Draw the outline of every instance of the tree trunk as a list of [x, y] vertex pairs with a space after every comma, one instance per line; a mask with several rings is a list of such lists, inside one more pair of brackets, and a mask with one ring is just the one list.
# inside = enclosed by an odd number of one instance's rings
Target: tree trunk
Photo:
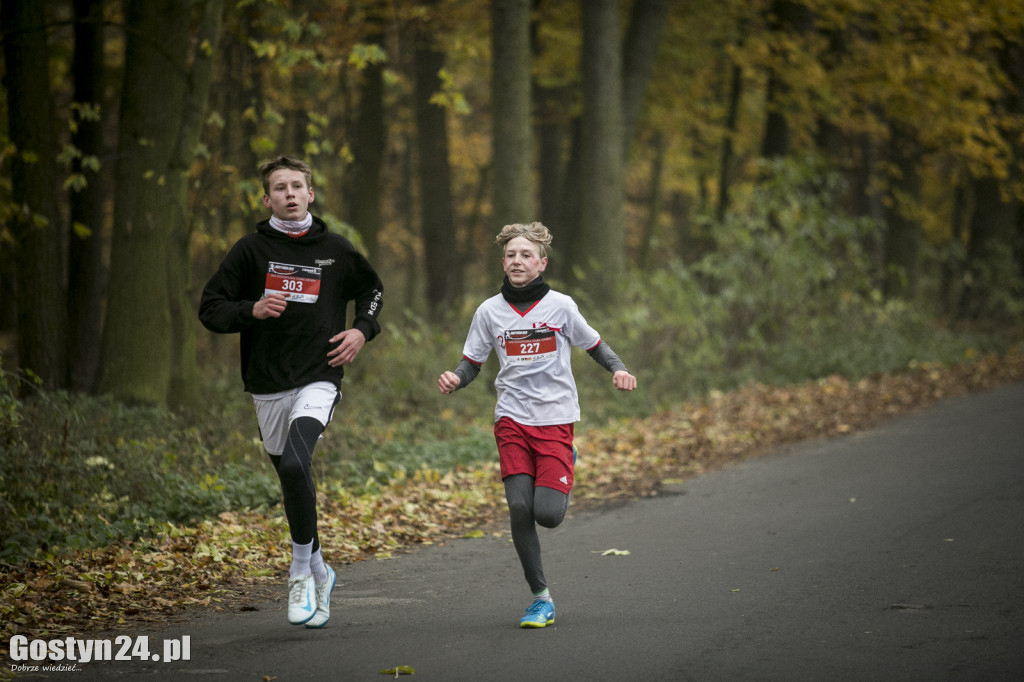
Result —
[[195, 220], [190, 214], [188, 203], [190, 172], [204, 124], [213, 72], [213, 57], [220, 40], [225, 0], [204, 0], [201, 6], [196, 34], [191, 42], [197, 46], [191, 57], [186, 89], [183, 95], [182, 117], [174, 150], [169, 160], [167, 197], [168, 209], [164, 214], [170, 236], [171, 256], [168, 260], [168, 278], [171, 321], [171, 374], [167, 402], [174, 406], [195, 404], [199, 398], [199, 376], [196, 361], [196, 326], [194, 322], [197, 296], [193, 294], [191, 279], [191, 241]]
[[194, 394], [194, 342], [188, 274], [188, 231], [185, 206], [186, 174], [204, 113], [210, 53], [219, 35], [220, 0], [212, 0], [204, 6], [202, 37], [196, 36], [196, 71], [189, 73], [190, 14], [175, 0], [128, 0], [126, 12], [127, 37], [119, 139], [110, 289], [101, 358], [100, 389], [122, 399], [157, 404], [183, 401]]
[[[236, 14], [230, 18], [231, 30], [222, 36], [220, 54], [221, 66], [217, 75], [217, 87], [212, 90], [210, 105], [224, 119], [225, 124], [220, 132], [219, 149], [214, 150], [214, 159], [220, 166], [233, 169], [235, 182], [254, 179], [260, 162], [250, 145], [260, 132], [255, 116], [243, 115], [250, 108], [257, 109], [264, 100], [263, 74], [258, 67], [249, 42], [253, 39], [253, 27], [259, 20], [258, 8], [250, 4], [242, 8], [235, 7], [230, 11]], [[224, 250], [240, 236], [252, 228], [253, 218], [251, 213], [242, 208], [236, 193], [224, 193], [220, 196], [210, 198], [217, 217], [211, 221], [211, 227], [215, 226], [219, 229], [210, 236], [221, 241]], [[198, 272], [212, 272], [223, 255], [223, 250], [214, 254], [216, 261]], [[216, 335], [209, 338], [230, 338]], [[260, 219], [264, 209], [260, 206]]]
[[534, 84], [536, 116], [535, 120], [538, 152], [538, 187], [539, 219], [551, 228], [558, 228], [561, 236], [565, 239], [564, 231], [565, 213], [563, 203], [565, 197], [566, 167], [565, 160], [570, 143], [570, 123], [565, 113], [570, 107], [571, 89], [565, 86], [547, 87]]
[[531, 170], [532, 161], [530, 67], [530, 0], [491, 0], [493, 70], [492, 79], [493, 161], [493, 224], [496, 229], [506, 224], [532, 222], [535, 216]]
[[424, 265], [426, 304], [433, 317], [446, 311], [452, 302], [458, 279], [453, 204], [451, 192], [451, 172], [448, 155], [448, 149], [446, 109], [429, 101], [441, 84], [439, 73], [444, 65], [445, 56], [431, 45], [431, 36], [425, 32], [419, 36], [415, 54], [415, 109]]
[[669, 0], [637, 0], [633, 6], [629, 24], [622, 48], [623, 60], [622, 68], [623, 78], [622, 100], [623, 114], [623, 153], [628, 156], [630, 144], [635, 135], [641, 113], [643, 109], [647, 87], [655, 64], [662, 31], [665, 25], [669, 4]]
[[9, 135], [18, 152], [11, 155], [10, 175], [13, 195], [21, 208], [12, 218], [18, 329], [18, 367], [33, 372], [47, 388], [61, 388], [67, 384], [66, 298], [62, 249], [64, 230], [59, 208], [58, 185], [54, 142], [56, 134], [49, 84], [48, 53], [44, 21], [44, 4], [39, 2], [3, 2], [0, 6], [0, 22], [4, 30], [3, 46], [5, 63], [4, 84], [9, 102]]
[[617, 281], [624, 268], [624, 178], [622, 87], [622, 62], [619, 34], [618, 3], [614, 0], [582, 0], [583, 29], [582, 66], [583, 96], [583, 113], [581, 121], [580, 174], [580, 219], [576, 243], [577, 261], [582, 267], [584, 277], [578, 283], [586, 286], [597, 300], [614, 300]]
[[776, 74], [772, 73], [769, 77], [766, 99], [769, 107], [766, 117], [766, 122], [761, 154], [766, 158], [780, 158], [789, 153], [789, 130], [785, 115], [782, 110], [777, 104], [781, 91], [784, 87]]
[[941, 313], [950, 317], [954, 317], [959, 314], [960, 296], [963, 291], [962, 283], [964, 278], [965, 262], [963, 245], [967, 242], [968, 229], [969, 199], [967, 188], [966, 172], [952, 173], [951, 182], [953, 188], [952, 205], [950, 219], [950, 243], [941, 262], [940, 299]]
[[917, 143], [912, 133], [899, 126], [891, 126], [893, 138], [890, 147], [891, 161], [898, 170], [898, 177], [892, 180], [894, 186], [885, 210], [887, 228], [884, 243], [884, 293], [887, 298], [913, 299], [917, 291], [920, 252], [922, 237], [920, 223], [913, 217], [921, 197], [920, 154]]
[[[779, 66], [784, 63], [787, 57], [785, 50], [780, 48], [772, 41], [771, 48], [774, 58], [773, 63], [769, 68], [766, 102], [767, 108], [765, 131], [762, 147], [762, 156], [766, 158], [776, 158], [788, 155], [790, 148], [790, 136], [789, 125], [786, 113], [786, 97], [789, 90], [789, 85], [785, 76]], [[769, 9], [768, 22], [769, 32], [783, 39], [787, 34], [803, 33], [810, 30], [811, 22], [810, 9], [792, 0], [773, 0]]]
[[1000, 184], [996, 178], [986, 177], [974, 181], [974, 209], [970, 219], [964, 287], [960, 303], [959, 316], [964, 319], [1006, 322], [1010, 320], [1004, 307], [999, 302], [1000, 298], [1012, 294], [1011, 288], [1021, 278], [1014, 260], [1013, 243], [1019, 203], [1002, 196]]
[[719, 222], [723, 222], [728, 211], [730, 200], [729, 192], [731, 184], [732, 170], [734, 152], [733, 141], [737, 131], [737, 125], [742, 87], [742, 70], [739, 65], [733, 64], [730, 70], [729, 90], [725, 128], [722, 142], [718, 189], [717, 218]]
[[[1004, 323], [1013, 321], [1012, 300], [1022, 296], [1022, 270], [1015, 253], [1015, 242], [1018, 236], [1021, 201], [1010, 195], [1011, 188], [1019, 183], [1022, 174], [1019, 165], [1024, 156], [1024, 149], [1017, 131], [1009, 126], [1000, 126], [999, 132], [1006, 141], [1009, 152], [1008, 177], [1001, 180], [991, 176], [974, 179], [974, 209], [970, 221], [966, 258], [966, 269], [959, 313], [961, 317], [974, 320], [986, 319], [992, 322]], [[1024, 110], [1024, 45], [1018, 42], [1004, 44], [996, 53], [1000, 68], [1011, 86], [993, 107], [1006, 120], [1018, 119]]]
[[86, 161], [98, 162], [109, 157], [103, 134], [104, 119], [109, 116], [110, 104], [104, 97], [105, 74], [102, 5], [90, 0], [75, 0], [74, 101], [83, 107], [94, 107], [98, 116], [80, 115], [71, 141], [81, 155], [73, 161], [72, 171], [84, 178], [85, 186], [70, 195], [70, 215], [71, 225], [68, 254], [68, 300], [67, 311], [68, 327], [69, 385], [75, 391], [89, 391], [93, 389], [99, 358], [106, 276], [106, 269], [103, 262], [103, 241], [106, 224], [104, 203], [109, 187], [110, 170], [104, 166], [92, 167]]
[[[382, 210], [383, 179], [382, 172], [387, 142], [387, 134], [384, 101], [384, 65], [370, 62], [361, 72], [362, 84], [360, 91], [357, 116], [352, 137], [352, 147], [354, 159], [347, 174], [346, 204], [348, 208], [349, 221], [362, 236], [371, 262], [376, 262], [379, 248], [379, 236], [383, 227]], [[383, 39], [382, 28], [374, 31], [368, 39], [370, 43], [381, 44]]]
[[647, 218], [645, 222], [639, 249], [637, 264], [642, 270], [648, 270], [651, 265], [651, 252], [653, 247], [663, 203], [664, 189], [663, 178], [666, 146], [662, 135], [658, 132], [651, 141], [654, 156], [651, 163], [650, 180], [651, 193]]

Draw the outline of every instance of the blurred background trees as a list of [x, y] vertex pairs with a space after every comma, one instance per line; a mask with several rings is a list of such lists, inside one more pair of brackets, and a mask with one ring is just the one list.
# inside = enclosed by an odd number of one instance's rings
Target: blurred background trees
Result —
[[[902, 306], [938, 324], [1001, 328], [1020, 320], [1024, 261], [1021, 164], [1024, 127], [1024, 3], [999, 0], [722, 0], [314, 0], [0, 0], [3, 88], [0, 98], [0, 341], [4, 364], [40, 379], [45, 385], [157, 404], [186, 404], [197, 396], [200, 370], [231, 343], [200, 335], [193, 311], [201, 287], [230, 245], [264, 215], [256, 166], [271, 155], [302, 155], [315, 166], [316, 212], [370, 255], [385, 280], [389, 319], [423, 316], [442, 328], [497, 288], [500, 274], [492, 238], [504, 223], [543, 220], [556, 235], [550, 273], [557, 283], [602, 310], [632, 309], [620, 333], [657, 318], [637, 357], [683, 341], [727, 362], [812, 334], [841, 334], [842, 314], [877, 320]], [[669, 351], [650, 363], [671, 367]], [[863, 343], [878, 342], [865, 327]]]

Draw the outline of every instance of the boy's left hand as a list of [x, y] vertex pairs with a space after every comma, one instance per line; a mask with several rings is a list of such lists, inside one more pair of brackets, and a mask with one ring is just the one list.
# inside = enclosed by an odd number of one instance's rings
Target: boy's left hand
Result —
[[635, 377], [626, 371], [620, 370], [613, 373], [613, 384], [618, 390], [631, 391], [637, 387], [637, 381]]
[[366, 338], [360, 330], [352, 328], [344, 331], [334, 336], [330, 339], [330, 343], [338, 343], [339, 345], [328, 353], [329, 361], [329, 366], [336, 367], [351, 364], [358, 353], [366, 342]]

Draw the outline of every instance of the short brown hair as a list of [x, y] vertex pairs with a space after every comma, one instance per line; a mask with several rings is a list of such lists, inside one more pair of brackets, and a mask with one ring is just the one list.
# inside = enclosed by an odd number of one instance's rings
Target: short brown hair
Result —
[[266, 162], [260, 166], [260, 172], [261, 182], [265, 193], [269, 194], [269, 180], [272, 173], [278, 170], [283, 169], [295, 170], [303, 173], [305, 177], [307, 188], [312, 188], [312, 174], [311, 167], [306, 162], [294, 157], [286, 156], [281, 156]]
[[504, 226], [494, 241], [504, 249], [508, 242], [517, 237], [523, 237], [537, 245], [540, 258], [547, 257], [553, 238], [548, 228], [538, 221], [528, 224], [511, 224]]

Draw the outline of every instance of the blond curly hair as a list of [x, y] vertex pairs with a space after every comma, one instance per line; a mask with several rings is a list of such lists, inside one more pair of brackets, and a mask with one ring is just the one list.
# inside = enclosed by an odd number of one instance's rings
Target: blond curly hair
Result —
[[517, 237], [523, 237], [537, 245], [539, 257], [546, 258], [553, 238], [548, 228], [539, 222], [533, 222], [529, 224], [513, 224], [505, 225], [495, 239], [495, 243], [499, 245], [504, 249], [508, 242]]

